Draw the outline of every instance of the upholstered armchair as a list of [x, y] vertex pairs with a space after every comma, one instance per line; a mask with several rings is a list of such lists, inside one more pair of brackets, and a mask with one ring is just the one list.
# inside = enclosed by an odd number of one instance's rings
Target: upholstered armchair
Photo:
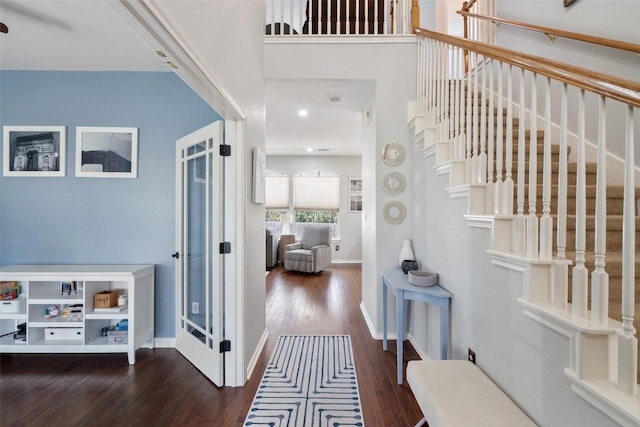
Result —
[[284, 265], [285, 269], [309, 273], [315, 273], [320, 272], [331, 264], [331, 231], [329, 225], [323, 225], [309, 224], [303, 226], [300, 238], [300, 242], [291, 244], [285, 246], [284, 255]]

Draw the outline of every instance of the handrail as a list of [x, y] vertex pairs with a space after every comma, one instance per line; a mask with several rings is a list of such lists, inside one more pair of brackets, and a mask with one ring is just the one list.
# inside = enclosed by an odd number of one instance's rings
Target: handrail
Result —
[[503, 24], [515, 27], [543, 33], [549, 37], [556, 36], [571, 39], [602, 46], [609, 47], [632, 52], [640, 54], [640, 44], [638, 44], [593, 36], [541, 26], [495, 17], [476, 14], [465, 11], [464, 5], [463, 9], [456, 12], [464, 17], [465, 22], [468, 17], [489, 21], [495, 24]]
[[635, 107], [640, 108], [640, 83], [635, 81], [625, 79], [597, 72], [536, 56], [492, 45], [476, 42], [453, 36], [420, 28], [414, 30], [415, 34], [425, 36], [467, 50], [471, 50], [481, 54], [538, 74], [554, 78], [554, 79], [627, 104]]

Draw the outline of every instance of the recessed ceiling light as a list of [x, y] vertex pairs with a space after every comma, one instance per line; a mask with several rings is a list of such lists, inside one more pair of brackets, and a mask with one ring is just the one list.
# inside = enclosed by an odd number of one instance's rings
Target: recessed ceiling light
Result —
[[308, 115], [308, 111], [303, 109], [301, 109], [300, 111], [299, 109], [298, 115], [302, 117], [306, 117]]
[[307, 152], [311, 152], [314, 150], [311, 148], [307, 148]]

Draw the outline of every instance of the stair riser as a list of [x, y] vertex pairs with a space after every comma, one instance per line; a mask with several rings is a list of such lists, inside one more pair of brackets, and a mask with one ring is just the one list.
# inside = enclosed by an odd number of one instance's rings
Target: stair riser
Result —
[[[622, 269], [621, 262], [614, 260], [609, 260], [605, 259], [606, 264], [605, 269], [609, 275], [610, 283], [610, 288], [612, 282], [617, 283], [621, 286]], [[589, 272], [589, 277], [591, 274], [595, 269], [594, 261], [591, 259], [587, 259], [584, 264], [586, 268]], [[636, 261], [635, 266], [635, 272], [636, 284], [640, 276], [640, 261]], [[569, 266], [569, 279], [571, 284], [572, 272], [573, 266]], [[636, 292], [638, 292], [640, 286], [636, 286]], [[571, 259], [572, 260], [575, 266], [575, 259]]]
[[[607, 201], [607, 215], [623, 215], [623, 199], [611, 199]], [[592, 215], [595, 211], [596, 202], [594, 198], [586, 198], [586, 210], [587, 214]], [[576, 215], [576, 207], [575, 200], [568, 199], [567, 204], [567, 214], [572, 215]], [[537, 198], [536, 210], [538, 215], [540, 216], [542, 212], [542, 200], [541, 195]], [[552, 214], [557, 214], [557, 198], [552, 198], [550, 206]], [[525, 194], [524, 207], [524, 212], [526, 216], [528, 212], [528, 199]], [[517, 211], [517, 200], [514, 199], [514, 211]]]
[[[622, 231], [608, 231], [606, 239], [606, 252], [622, 252]], [[586, 251], [595, 252], [595, 231], [586, 231]], [[575, 230], [567, 230], [566, 250], [575, 251]], [[636, 239], [636, 243], [635, 245], [636, 251], [640, 251], [640, 239]], [[554, 229], [553, 237], [554, 239], [554, 252], [556, 249], [555, 241], [556, 237], [556, 230]]]
[[[597, 185], [597, 174], [593, 173], [594, 174], [586, 174], [586, 185]], [[569, 186], [575, 186], [577, 183], [577, 176], [574, 174], [567, 174], [567, 182]], [[551, 185], [557, 185], [558, 181], [558, 173], [551, 173]], [[543, 173], [539, 169], [536, 175], [536, 182], [539, 184], [543, 182]], [[512, 170], [512, 177], [513, 181], [517, 183], [517, 170]], [[527, 169], [525, 172], [525, 184], [529, 184], [529, 173]]]

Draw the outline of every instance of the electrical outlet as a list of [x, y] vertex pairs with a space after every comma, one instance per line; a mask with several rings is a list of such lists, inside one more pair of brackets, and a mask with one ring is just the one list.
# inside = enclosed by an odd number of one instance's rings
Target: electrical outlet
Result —
[[336, 245], [335, 248], [336, 251], [339, 251], [340, 249], [339, 245]]
[[476, 356], [474, 351], [469, 348], [468, 349], [468, 361], [473, 362], [471, 363], [476, 364]]
[[197, 302], [192, 302], [192, 310], [191, 310], [193, 314], [199, 314], [199, 303]]

